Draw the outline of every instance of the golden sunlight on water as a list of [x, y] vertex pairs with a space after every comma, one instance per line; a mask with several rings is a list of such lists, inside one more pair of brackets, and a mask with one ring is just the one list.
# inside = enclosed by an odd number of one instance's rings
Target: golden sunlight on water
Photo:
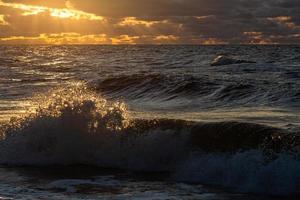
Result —
[[[238, 121], [245, 121], [269, 125], [282, 128], [289, 126], [290, 122], [297, 126], [300, 126], [300, 117], [295, 111], [295, 113], [269, 107], [261, 107], [254, 110], [250, 108], [207, 110], [194, 112], [190, 111], [173, 111], [162, 110], [158, 111], [154, 110], [139, 110], [135, 108], [130, 109], [130, 106], [125, 106], [125, 104], [120, 104], [122, 110], [128, 109], [128, 118], [137, 119], [146, 119], [161, 118], [178, 119], [191, 121], [206, 122]], [[8, 122], [12, 118], [18, 118], [35, 113], [40, 109], [49, 109], [49, 105], [56, 106], [51, 112], [58, 110], [65, 106], [74, 106], [75, 101], [80, 102], [86, 100], [96, 101], [99, 107], [103, 107], [108, 103], [104, 98], [89, 91], [82, 82], [77, 82], [63, 88], [58, 88], [52, 89], [45, 93], [37, 94], [28, 99], [14, 101], [6, 100], [1, 100], [0, 105], [0, 123]]]
[[[104, 126], [106, 130], [121, 130], [129, 125], [129, 118], [127, 110], [127, 106], [123, 103], [118, 101], [108, 101], [86, 87], [84, 82], [75, 82], [66, 87], [59, 87], [52, 89], [45, 93], [35, 95], [30, 101], [24, 102], [16, 102], [9, 107], [6, 107], [7, 111], [0, 112], [2, 117], [0, 122], [6, 122], [11, 121], [10, 124], [21, 124], [24, 122], [40, 118], [58, 118], [64, 116], [75, 117], [81, 116], [83, 120], [89, 120], [93, 126], [92, 128], [96, 128]], [[10, 109], [16, 109], [14, 110], [8, 110]], [[80, 121], [79, 123], [84, 123]]]
[[37, 107], [37, 106], [33, 104], [34, 103], [28, 100], [20, 101], [22, 100], [17, 101], [13, 101], [9, 100], [10, 101], [2, 100], [0, 102], [0, 124], [6, 122], [10, 120], [10, 118], [18, 117], [25, 114], [34, 112], [34, 111]]
[[[300, 116], [296, 113], [284, 111], [279, 109], [275, 110], [269, 107], [261, 107], [256, 110], [244, 108], [234, 109], [223, 109], [212, 111], [211, 110], [198, 112], [182, 111], [147, 111], [132, 109], [131, 110], [129, 106], [128, 111], [129, 115], [128, 117], [137, 119], [141, 118], [145, 119], [162, 118], [177, 119], [202, 122], [207, 122], [238, 121], [245, 121], [259, 123], [273, 126], [278, 127], [285, 127], [290, 125], [288, 124], [292, 121], [294, 125], [300, 125], [297, 121], [300, 121]], [[42, 94], [37, 95], [30, 100], [18, 101], [6, 101], [2, 100], [0, 103], [0, 123], [8, 122], [12, 118], [16, 118], [33, 113], [35, 113], [37, 109], [41, 108], [46, 107], [54, 100], [50, 98], [60, 98], [58, 94], [53, 93], [52, 97], [46, 96]], [[78, 100], [84, 96], [77, 95]], [[71, 102], [65, 102], [66, 105]], [[60, 106], [64, 104], [62, 101]], [[52, 92], [48, 92], [47, 95], [48, 95]], [[59, 92], [63, 92], [62, 90]]]
[[139, 111], [135, 110], [130, 112], [130, 116], [134, 118], [143, 118], [147, 119], [160, 118], [172, 118], [191, 121], [206, 122], [212, 122], [235, 121], [245, 121], [253, 123], [258, 123], [272, 126], [281, 128], [289, 126], [291, 121], [294, 122], [293, 124], [298, 126], [300, 123], [296, 123], [300, 121], [300, 116], [296, 113], [289, 112], [281, 110], [275, 110], [271, 108], [265, 107], [261, 107], [256, 110], [244, 108], [234, 109], [223, 109], [211, 111], [212, 110], [204, 111], [191, 112], [173, 111]]
[[300, 0], [213, 0], [39, 0], [0, 0], [0, 200], [25, 199], [73, 199], [127, 199], [222, 200], [226, 199], [243, 200], [255, 200], [300, 199], [300, 142]]

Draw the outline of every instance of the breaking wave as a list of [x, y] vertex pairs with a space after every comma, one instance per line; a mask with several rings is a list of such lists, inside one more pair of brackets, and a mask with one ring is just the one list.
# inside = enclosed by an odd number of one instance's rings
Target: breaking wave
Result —
[[211, 66], [218, 66], [229, 65], [236, 64], [251, 63], [255, 63], [254, 61], [244, 60], [232, 58], [224, 55], [220, 55], [218, 56], [212, 61]]
[[149, 172], [158, 171], [167, 171], [173, 173], [174, 180], [224, 186], [237, 191], [279, 195], [299, 195], [300, 179], [300, 159], [299, 155], [300, 137], [295, 133], [289, 133], [282, 130], [257, 124], [234, 122], [210, 123], [200, 123], [167, 119], [139, 120], [131, 120], [124, 103], [120, 102], [110, 102], [90, 91], [82, 83], [65, 88], [58, 88], [35, 98], [37, 107], [36, 111], [11, 121], [1, 127], [0, 156], [1, 165], [24, 166], [74, 165], [79, 164]]

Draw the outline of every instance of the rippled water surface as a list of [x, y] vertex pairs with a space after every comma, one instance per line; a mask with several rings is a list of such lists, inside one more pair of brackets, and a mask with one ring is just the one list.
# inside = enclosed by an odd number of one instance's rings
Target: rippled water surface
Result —
[[[154, 115], [201, 121], [212, 120], [248, 120], [288, 127], [297, 126], [299, 122], [299, 101], [300, 97], [299, 84], [300, 75], [299, 66], [300, 59], [299, 55], [300, 49], [296, 46], [213, 46], [209, 47], [189, 46], [2, 46], [0, 58], [1, 68], [0, 80], [1, 120], [7, 120], [9, 116], [21, 112], [31, 104], [27, 101], [35, 94], [56, 86], [67, 85], [75, 81], [85, 81], [98, 92], [112, 99], [122, 99], [130, 106], [130, 110], [143, 117], [150, 117]], [[250, 63], [210, 67], [211, 61], [219, 54], [257, 62]]]
[[[0, 46], [0, 119], [1, 123], [0, 160], [0, 198], [9, 199], [46, 199], [50, 197], [54, 199], [95, 199], [99, 198], [132, 199], [266, 199], [278, 196], [290, 199], [299, 196], [300, 178], [300, 136], [300, 46]], [[229, 63], [212, 66], [211, 62], [219, 55], [244, 62]]]

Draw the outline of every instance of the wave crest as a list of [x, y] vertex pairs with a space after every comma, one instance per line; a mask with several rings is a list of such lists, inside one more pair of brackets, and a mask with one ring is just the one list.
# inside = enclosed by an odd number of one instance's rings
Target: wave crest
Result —
[[227, 80], [217, 79], [212, 79], [211, 77], [199, 74], [199, 75], [164, 74], [150, 74], [119, 75], [95, 81], [89, 85], [98, 91], [110, 98], [117, 99], [121, 97], [131, 102], [138, 103], [142, 103], [143, 107], [152, 106], [155, 104], [164, 106], [165, 109], [171, 106], [177, 107], [187, 106], [184, 108], [189, 108], [191, 104], [199, 108], [218, 108], [220, 107], [253, 105], [260, 106], [265, 105], [265, 106], [281, 104], [293, 105], [299, 98], [299, 92], [296, 85], [284, 83], [278, 83], [261, 80], [248, 80], [242, 83], [240, 79], [235, 80], [229, 76]]
[[37, 121], [45, 125], [50, 121], [56, 120], [63, 121], [67, 120], [75, 126], [84, 126], [79, 130], [83, 130], [86, 128], [91, 132], [96, 132], [100, 129], [119, 130], [128, 126], [129, 122], [126, 105], [121, 102], [109, 102], [105, 99], [87, 89], [83, 83], [75, 83], [66, 88], [58, 88], [51, 90], [45, 94], [37, 95], [32, 102], [32, 107], [37, 108], [32, 112], [28, 112], [28, 114], [19, 118], [12, 118], [9, 123], [5, 126], [5, 133], [4, 137], [14, 133], [16, 129], [25, 131]]
[[[217, 152], [215, 153], [226, 152], [233, 153], [255, 149], [259, 149], [275, 158], [276, 154], [287, 151], [299, 153], [300, 137], [296, 134], [287, 132], [279, 129], [257, 124], [234, 122], [200, 123], [169, 119], [159, 119], [147, 120], [139, 119], [131, 120], [125, 104], [121, 102], [110, 102], [88, 89], [82, 84], [76, 84], [67, 88], [60, 88], [52, 90], [46, 94], [37, 96], [34, 104], [38, 105], [36, 111], [25, 116], [12, 120], [1, 127], [0, 154], [0, 164], [22, 164], [29, 165], [38, 163], [43, 164], [89, 164], [113, 167], [120, 167], [114, 164], [127, 160], [123, 165], [127, 166], [130, 159], [135, 156], [141, 158], [138, 162], [143, 165], [149, 161], [157, 164], [164, 157], [167, 164], [173, 165], [185, 158], [178, 155], [185, 155], [194, 150], [208, 153]], [[107, 164], [107, 160], [113, 160], [112, 165]], [[146, 162], [145, 157], [151, 158]]]
[[220, 55], [218, 56], [211, 62], [211, 66], [216, 66], [229, 65], [236, 64], [251, 63], [255, 63], [257, 62], [246, 60], [244, 60], [232, 58], [224, 55]]
[[[299, 195], [298, 189], [300, 185], [299, 178], [300, 164], [300, 137], [295, 134], [285, 132], [279, 129], [255, 124], [235, 122], [209, 123], [198, 123], [171, 119], [135, 120], [130, 120], [124, 104], [119, 102], [109, 102], [87, 89], [81, 84], [69, 87], [57, 89], [37, 98], [37, 103], [40, 104], [35, 112], [12, 121], [1, 128], [2, 137], [0, 141], [0, 165], [24, 165], [37, 166], [82, 164], [103, 167], [144, 171], [167, 171], [173, 173], [175, 180], [226, 186], [239, 191], [283, 195]], [[272, 190], [267, 188], [272, 184]]]

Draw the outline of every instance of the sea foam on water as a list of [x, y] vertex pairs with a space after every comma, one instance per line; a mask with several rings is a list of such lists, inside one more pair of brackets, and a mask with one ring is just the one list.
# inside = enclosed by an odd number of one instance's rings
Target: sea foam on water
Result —
[[37, 96], [35, 104], [39, 104], [35, 112], [10, 121], [10, 122], [2, 127], [2, 141], [0, 141], [0, 163], [10, 165], [70, 165], [74, 164], [95, 165], [103, 167], [139, 169], [148, 168], [152, 166], [151, 170], [163, 169], [168, 167], [171, 161], [175, 160], [176, 155], [181, 155], [181, 148], [177, 148], [186, 141], [179, 137], [171, 137], [177, 131], [156, 129], [139, 131], [136, 123], [130, 120], [125, 104], [120, 102], [109, 102], [100, 96], [89, 90], [83, 84], [77, 84], [66, 88], [60, 88], [52, 90], [46, 94]]
[[[42, 166], [56, 165], [61, 166], [78, 164], [145, 172], [164, 171], [171, 172], [175, 181], [179, 181], [218, 185], [231, 188], [236, 191], [278, 195], [299, 195], [300, 179], [299, 175], [300, 169], [299, 152], [296, 145], [291, 152], [285, 151], [286, 148], [277, 145], [286, 142], [281, 137], [286, 139], [288, 145], [297, 142], [297, 139], [291, 140], [289, 135], [284, 134], [280, 135], [280, 130], [253, 124], [228, 122], [224, 123], [196, 123], [177, 120], [158, 119], [148, 120], [131, 120], [125, 104], [121, 102], [110, 102], [89, 89], [81, 82], [64, 88], [57, 88], [41, 95], [37, 95], [32, 102], [36, 106], [36, 110], [18, 118], [13, 119], [1, 127], [0, 156], [0, 164], [12, 166]], [[278, 149], [271, 157], [267, 157], [263, 144], [269, 144], [264, 147], [274, 149], [273, 143]], [[238, 141], [243, 138], [242, 142], [230, 145], [230, 142]], [[254, 144], [261, 141], [262, 145]], [[229, 136], [231, 140], [225, 140]]]

